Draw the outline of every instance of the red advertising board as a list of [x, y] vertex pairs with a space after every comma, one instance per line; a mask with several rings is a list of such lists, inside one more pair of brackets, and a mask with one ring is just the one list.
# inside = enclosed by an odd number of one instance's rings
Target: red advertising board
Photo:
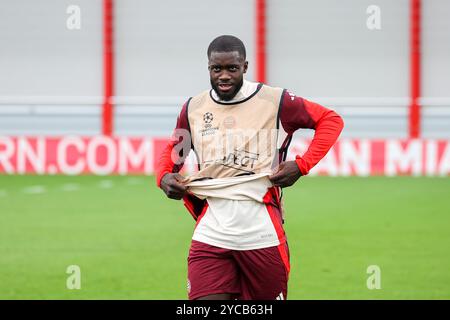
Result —
[[[143, 174], [148, 175], [153, 174], [155, 166], [160, 154], [168, 139], [116, 137], [99, 136], [91, 137], [65, 136], [63, 137], [0, 137], [0, 174], [63, 174], [67, 175], [88, 174], [102, 175], [115, 174]], [[450, 140], [428, 140], [420, 139], [408, 140], [390, 139], [386, 140], [340, 139], [323, 160], [311, 171], [312, 175], [320, 174], [334, 176], [341, 175], [345, 176], [352, 175], [360, 176], [379, 175], [395, 176], [400, 175], [413, 175], [448, 176], [450, 172]], [[290, 146], [288, 160], [293, 159], [296, 154], [303, 154], [310, 141], [306, 139], [294, 139]], [[188, 172], [196, 169], [195, 158], [191, 153], [183, 170]]]

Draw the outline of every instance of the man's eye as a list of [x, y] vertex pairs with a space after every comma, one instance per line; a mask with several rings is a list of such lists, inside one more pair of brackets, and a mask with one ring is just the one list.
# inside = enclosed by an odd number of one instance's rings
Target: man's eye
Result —
[[211, 69], [215, 72], [219, 72], [221, 70], [220, 67], [214, 67]]
[[238, 70], [239, 69], [235, 66], [232, 66], [228, 69], [233, 72]]

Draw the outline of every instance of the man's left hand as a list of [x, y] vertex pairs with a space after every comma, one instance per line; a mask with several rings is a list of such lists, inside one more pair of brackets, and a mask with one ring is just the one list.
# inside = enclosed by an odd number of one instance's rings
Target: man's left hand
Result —
[[282, 163], [276, 168], [275, 173], [269, 176], [269, 180], [273, 183], [274, 186], [278, 186], [283, 188], [288, 187], [292, 185], [301, 177], [301, 173], [296, 162], [294, 161], [287, 161]]

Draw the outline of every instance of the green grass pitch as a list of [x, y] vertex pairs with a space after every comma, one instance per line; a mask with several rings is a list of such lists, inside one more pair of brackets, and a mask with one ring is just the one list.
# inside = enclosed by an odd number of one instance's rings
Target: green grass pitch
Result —
[[[154, 177], [36, 176], [0, 176], [0, 299], [186, 299], [187, 255], [194, 222], [182, 203], [168, 199], [155, 186]], [[450, 299], [450, 178], [379, 177], [357, 178], [303, 177], [294, 186], [284, 190], [286, 210], [286, 227], [291, 255], [291, 268], [288, 299]], [[71, 265], [78, 265], [81, 270], [81, 290], [70, 290], [66, 288], [67, 268]], [[368, 276], [367, 267], [371, 265], [378, 265], [381, 271], [381, 289], [368, 290], [366, 283]]]

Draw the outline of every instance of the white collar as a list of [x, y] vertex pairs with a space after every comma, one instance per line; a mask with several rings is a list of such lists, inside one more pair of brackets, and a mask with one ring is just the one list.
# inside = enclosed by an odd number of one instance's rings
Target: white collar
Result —
[[258, 87], [258, 83], [245, 80], [243, 80], [243, 84], [240, 89], [233, 98], [232, 100], [221, 100], [218, 96], [215, 90], [211, 89], [211, 95], [214, 100], [221, 103], [226, 104], [231, 103], [235, 103], [243, 100], [254, 94]]

